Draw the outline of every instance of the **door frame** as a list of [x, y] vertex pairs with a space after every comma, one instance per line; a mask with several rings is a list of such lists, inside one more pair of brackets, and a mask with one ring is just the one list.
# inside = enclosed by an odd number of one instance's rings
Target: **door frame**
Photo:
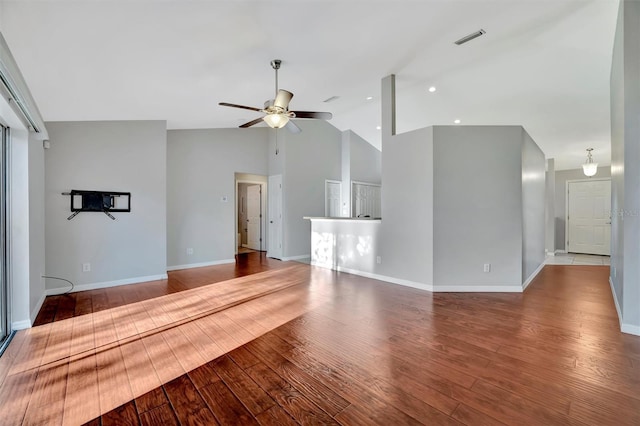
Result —
[[0, 281], [0, 289], [3, 293], [4, 299], [4, 309], [3, 318], [0, 319], [3, 323], [3, 327], [6, 335], [4, 337], [0, 336], [0, 356], [4, 352], [13, 337], [15, 333], [12, 323], [12, 310], [13, 306], [12, 293], [10, 247], [11, 247], [10, 234], [11, 226], [10, 207], [11, 169], [11, 129], [4, 121], [0, 119], [0, 151], [0, 172], [3, 176], [0, 180], [0, 209], [4, 210], [0, 214], [0, 264]]
[[[565, 252], [570, 254], [569, 239], [569, 185], [570, 183], [600, 181], [609, 181], [611, 184], [611, 177], [603, 177], [599, 178], [593, 178], [575, 179], [567, 180], [565, 183], [565, 217], [564, 215], [565, 222], [565, 235], [564, 239], [565, 243]], [[611, 216], [611, 209], [610, 214]]]
[[238, 254], [239, 241], [237, 240], [238, 230], [239, 211], [238, 210], [239, 188], [239, 184], [244, 183], [254, 185], [260, 185], [261, 189], [261, 205], [260, 212], [261, 216], [260, 221], [260, 225], [261, 251], [266, 251], [267, 243], [266, 222], [267, 214], [266, 216], [267, 208], [268, 186], [268, 182], [264, 182], [247, 179], [235, 179], [234, 216], [234, 236], [233, 241], [235, 242], [234, 253]]
[[[283, 260], [285, 248], [284, 237], [284, 215], [285, 217], [284, 206], [283, 175], [281, 174], [277, 174], [275, 175], [269, 175], [268, 179], [271, 189], [268, 199], [268, 211], [269, 229], [268, 227], [269, 240], [267, 246], [267, 257]], [[279, 221], [279, 225], [276, 233], [271, 225], [274, 219]], [[273, 210], [277, 208], [281, 218], [277, 219], [272, 217]], [[277, 244], [280, 246], [274, 250], [269, 246]], [[275, 198], [279, 196], [279, 200]], [[275, 186], [277, 184], [279, 188]]]

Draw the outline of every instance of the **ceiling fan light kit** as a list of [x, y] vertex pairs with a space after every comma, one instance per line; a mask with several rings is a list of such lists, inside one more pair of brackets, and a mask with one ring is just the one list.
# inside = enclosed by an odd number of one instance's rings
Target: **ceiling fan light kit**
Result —
[[593, 161], [592, 154], [593, 148], [588, 148], [587, 151], [588, 154], [586, 163], [583, 164], [583, 171], [586, 176], [590, 177], [594, 176], [597, 172], [598, 163], [594, 163]]
[[319, 119], [328, 120], [332, 118], [332, 114], [328, 112], [301, 111], [295, 112], [288, 109], [291, 100], [293, 96], [292, 92], [278, 88], [278, 70], [280, 69], [282, 61], [278, 59], [274, 59], [270, 63], [275, 72], [275, 98], [266, 102], [264, 108], [258, 108], [222, 102], [218, 105], [230, 107], [250, 110], [264, 113], [264, 116], [239, 126], [241, 128], [248, 128], [263, 121], [271, 128], [278, 129], [286, 126], [289, 131], [293, 133], [298, 133], [302, 130], [289, 120], [295, 118]]
[[288, 115], [279, 113], [266, 114], [262, 119], [268, 126], [272, 128], [277, 129], [284, 127], [289, 121]]

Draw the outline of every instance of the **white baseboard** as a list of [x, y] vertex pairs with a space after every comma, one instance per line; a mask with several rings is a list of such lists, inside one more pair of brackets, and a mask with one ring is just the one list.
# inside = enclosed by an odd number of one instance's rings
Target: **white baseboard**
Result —
[[555, 251], [554, 255], [559, 254], [567, 254], [567, 251], [565, 250], [555, 250]]
[[[145, 276], [119, 280], [103, 282], [84, 284], [74, 286], [72, 292], [77, 292], [82, 291], [99, 289], [144, 282], [167, 279], [168, 278], [167, 274], [158, 274], [160, 275]], [[46, 289], [46, 296], [63, 294], [67, 292], [68, 288], [59, 288], [57, 289]]]
[[282, 257], [281, 260], [284, 261], [288, 261], [306, 259], [310, 259], [312, 255], [308, 254], [304, 254], [306, 255], [299, 255], [287, 257]]
[[236, 259], [225, 259], [216, 261], [206, 262], [187, 264], [171, 266], [167, 267], [167, 271], [172, 271], [186, 269], [197, 268], [202, 267], [219, 265], [224, 264], [235, 263]]
[[22, 320], [24, 321], [20, 321], [12, 322], [11, 326], [12, 330], [20, 330], [30, 328], [32, 324], [31, 324], [30, 320]]
[[612, 295], [617, 313], [619, 320], [620, 325], [622, 328], [622, 314], [617, 298], [611, 276], [609, 276], [609, 282]]
[[623, 319], [622, 312], [619, 305], [616, 295], [613, 283], [611, 277], [609, 277], [609, 282], [614, 302], [619, 320], [620, 330], [624, 333], [640, 336], [640, 326], [623, 323]]
[[454, 286], [434, 286], [434, 292], [474, 292], [478, 293], [491, 292], [518, 293], [524, 292], [522, 286], [514, 285], [495, 285], [491, 286], [483, 285], [456, 285]]
[[556, 254], [555, 250], [554, 252], [550, 252], [546, 250], [545, 251], [545, 255], [548, 256], [555, 256]]
[[315, 266], [321, 267], [351, 274], [365, 277], [378, 280], [410, 287], [422, 290], [429, 291], [433, 291], [432, 285], [398, 278], [381, 275], [357, 270], [338, 266], [334, 267], [327, 266], [322, 264], [316, 264], [312, 262], [311, 264]]
[[621, 327], [621, 331], [625, 333], [634, 335], [639, 336], [640, 336], [640, 326], [622, 323]]
[[31, 313], [30, 318], [31, 323], [30, 326], [34, 323], [37, 316], [43, 304], [46, 297], [46, 289], [42, 294], [39, 300], [34, 308]]
[[545, 262], [543, 261], [538, 267], [527, 279], [523, 284], [522, 287], [522, 291], [524, 291], [545, 266]]

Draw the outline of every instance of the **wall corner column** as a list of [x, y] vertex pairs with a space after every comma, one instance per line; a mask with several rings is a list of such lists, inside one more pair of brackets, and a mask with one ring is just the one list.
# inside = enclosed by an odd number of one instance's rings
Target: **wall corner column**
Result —
[[383, 141], [387, 140], [396, 135], [396, 106], [395, 83], [395, 75], [392, 74], [382, 79], [381, 107], [382, 111], [382, 115], [381, 128]]

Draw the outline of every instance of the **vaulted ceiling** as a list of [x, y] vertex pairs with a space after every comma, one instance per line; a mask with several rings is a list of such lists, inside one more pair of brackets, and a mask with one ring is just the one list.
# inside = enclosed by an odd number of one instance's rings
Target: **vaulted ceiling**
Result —
[[[274, 58], [283, 59], [279, 86], [294, 92], [291, 109], [329, 111], [334, 114], [333, 124], [341, 130], [351, 129], [375, 145], [380, 147], [380, 79], [396, 73], [398, 130], [402, 132], [431, 125], [476, 124], [522, 124], [559, 169], [579, 167], [586, 157], [585, 149], [593, 146], [596, 162], [610, 163], [609, 82], [612, 49], [618, 6], [618, 0], [438, 0], [158, 1], [114, 1], [22, 0], [0, 2], [0, 26], [46, 121], [164, 119], [170, 128], [234, 127], [259, 116], [255, 112], [218, 107], [220, 101], [260, 106], [274, 94], [274, 75], [269, 63]], [[487, 34], [459, 47], [452, 42], [482, 28]], [[339, 98], [327, 103], [322, 101], [334, 96]]]

